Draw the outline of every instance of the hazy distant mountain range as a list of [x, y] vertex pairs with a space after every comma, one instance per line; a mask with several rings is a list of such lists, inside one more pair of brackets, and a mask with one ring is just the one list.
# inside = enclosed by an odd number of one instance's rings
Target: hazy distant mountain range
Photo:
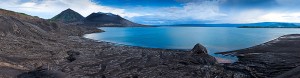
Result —
[[71, 9], [66, 9], [68, 10], [62, 11], [62, 12], [51, 19], [49, 20], [61, 22], [68, 24], [72, 24], [90, 26], [126, 26], [124, 27], [131, 26], [143, 26], [145, 25], [135, 23], [121, 17], [121, 16], [110, 13], [104, 13], [100, 12], [96, 13], [93, 13], [86, 17], [86, 18], [81, 15], [77, 12]]
[[164, 25], [167, 26], [183, 26], [198, 27], [234, 27], [249, 28], [299, 28], [300, 26], [300, 24], [298, 23], [292, 23], [276, 22], [261, 22], [259, 23], [253, 23], [237, 24], [184, 24], [168, 25]]

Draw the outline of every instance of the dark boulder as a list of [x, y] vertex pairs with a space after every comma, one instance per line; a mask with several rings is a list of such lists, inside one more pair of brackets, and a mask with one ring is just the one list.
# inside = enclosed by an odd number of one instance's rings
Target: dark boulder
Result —
[[67, 51], [68, 57], [65, 58], [70, 62], [71, 62], [75, 61], [80, 54], [80, 53], [75, 51], [69, 50], [71, 51]]
[[208, 54], [208, 52], [206, 48], [202, 45], [198, 43], [199, 44], [196, 44], [192, 50], [192, 53], [195, 54]]
[[43, 68], [38, 68], [35, 70], [23, 73], [17, 76], [17, 78], [63, 78], [67, 77], [63, 72], [59, 71], [50, 70]]

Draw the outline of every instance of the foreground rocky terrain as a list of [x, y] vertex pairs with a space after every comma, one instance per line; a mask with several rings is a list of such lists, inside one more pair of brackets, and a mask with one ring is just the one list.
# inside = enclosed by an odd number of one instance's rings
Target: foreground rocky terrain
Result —
[[300, 41], [300, 34], [293, 34], [289, 35], [286, 35], [271, 41], [267, 42], [263, 44], [248, 48], [245, 49], [228, 52], [223, 52], [218, 54], [230, 55], [237, 56], [239, 60], [237, 60], [239, 61], [228, 66], [230, 68], [242, 70], [249, 72], [255, 77], [262, 78], [278, 77], [279, 78], [299, 78], [300, 70], [299, 71], [300, 61], [300, 45], [299, 47]]
[[94, 41], [82, 37], [83, 34], [98, 32], [102, 32], [102, 31], [92, 27], [66, 25], [58, 22], [53, 22], [28, 15], [0, 9], [0, 13], [0, 78], [145, 78], [143, 77], [152, 78], [199, 78], [197, 77], [206, 78], [247, 78], [251, 77], [248, 72], [237, 71], [223, 68], [222, 64], [218, 64], [215, 58], [207, 54], [206, 48], [199, 44], [198, 44], [190, 51], [154, 49], [136, 47], [122, 46], [111, 43]]
[[[42, 77], [48, 76], [54, 74], [53, 77], [66, 77], [70, 78], [85, 77], [96, 77], [117, 78], [122, 77], [137, 78], [142, 77], [153, 78], [181, 78], [190, 77], [194, 78], [198, 77], [207, 78], [218, 77], [233, 78], [245, 78], [250, 77], [244, 73], [225, 69], [220, 65], [216, 61], [214, 58], [208, 55], [204, 51], [195, 49], [194, 51], [190, 51], [186, 52], [173, 50], [149, 49], [135, 47], [117, 46], [110, 43], [100, 42], [96, 42], [92, 40], [85, 40], [80, 37], [76, 36], [70, 36], [69, 39], [72, 39], [68, 42], [60, 40], [57, 41], [62, 44], [57, 46], [45, 52], [38, 53], [34, 53], [28, 52], [28, 54], [35, 54], [35, 59], [28, 59], [31, 60], [19, 65], [27, 69], [29, 69], [29, 73], [24, 72], [20, 73], [19, 77], [29, 77], [42, 75]], [[44, 69], [42, 72], [38, 69], [40, 68]], [[34, 58], [28, 56], [25, 58]], [[46, 76], [41, 74], [46, 73]], [[21, 57], [25, 57], [23, 54]], [[58, 48], [63, 46], [63, 48]]]

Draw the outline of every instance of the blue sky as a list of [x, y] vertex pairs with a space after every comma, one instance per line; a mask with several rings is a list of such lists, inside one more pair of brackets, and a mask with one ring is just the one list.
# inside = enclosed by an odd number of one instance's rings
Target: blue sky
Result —
[[110, 12], [121, 16], [135, 22], [143, 24], [187, 24], [210, 23], [244, 23], [267, 22], [300, 22], [300, 8], [297, 7], [300, 3], [300, 0], [8, 0], [0, 0], [0, 8], [11, 10], [19, 12], [23, 12], [35, 16], [39, 16], [39, 17], [48, 19], [56, 15], [65, 9], [70, 8], [78, 12], [84, 16], [88, 16], [91, 12]]
[[139, 6], [146, 7], [165, 7], [176, 6], [180, 6], [181, 4], [180, 2], [173, 0], [93, 0], [96, 2], [105, 6], [109, 6], [121, 8], [126, 7], [126, 8], [139, 7]]

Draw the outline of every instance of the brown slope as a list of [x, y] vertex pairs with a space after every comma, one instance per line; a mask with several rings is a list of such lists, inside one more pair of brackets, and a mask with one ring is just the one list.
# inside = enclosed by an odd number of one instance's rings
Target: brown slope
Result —
[[[45, 39], [46, 37], [50, 38], [54, 36], [52, 35], [55, 34], [55, 36], [72, 35], [83, 35], [83, 33], [96, 31], [98, 32], [101, 30], [91, 28], [81, 27], [80, 26], [70, 27], [69, 25], [65, 25], [64, 23], [55, 22], [46, 20], [38, 17], [27, 15], [27, 14], [10, 11], [8, 10], [0, 9], [0, 31], [1, 35], [5, 36], [9, 34], [12, 35], [19, 37], [34, 38]], [[88, 30], [87, 31], [83, 31], [86, 30]], [[89, 30], [86, 29], [91, 29]]]
[[[56, 30], [58, 27], [58, 25], [54, 22], [50, 22], [46, 20], [35, 16], [31, 16], [23, 13], [20, 13], [12, 11], [1, 9], [0, 8], [1, 21], [2, 19], [0, 26], [1, 24], [1, 29], [3, 29], [5, 30], [4, 33], [8, 31], [9, 33], [13, 34], [17, 34], [25, 36], [27, 35], [27, 36], [31, 35], [33, 36], [34, 34], [36, 38], [38, 34], [39, 35], [42, 36], [40, 35], [46, 36], [46, 33]], [[4, 29], [10, 29], [11, 30], [6, 30]]]
[[40, 38], [48, 36], [46, 31], [40, 28], [36, 25], [26, 22], [24, 22], [15, 18], [14, 17], [1, 15], [0, 18], [0, 23], [1, 21], [0, 26], [1, 26], [0, 29], [1, 36], [15, 36], [19, 37], [34, 38]]
[[31, 16], [24, 13], [21, 13], [8, 10], [2, 9], [0, 7], [0, 13], [1, 15], [12, 16], [19, 19], [24, 20], [38, 20], [41, 19], [35, 16]]

